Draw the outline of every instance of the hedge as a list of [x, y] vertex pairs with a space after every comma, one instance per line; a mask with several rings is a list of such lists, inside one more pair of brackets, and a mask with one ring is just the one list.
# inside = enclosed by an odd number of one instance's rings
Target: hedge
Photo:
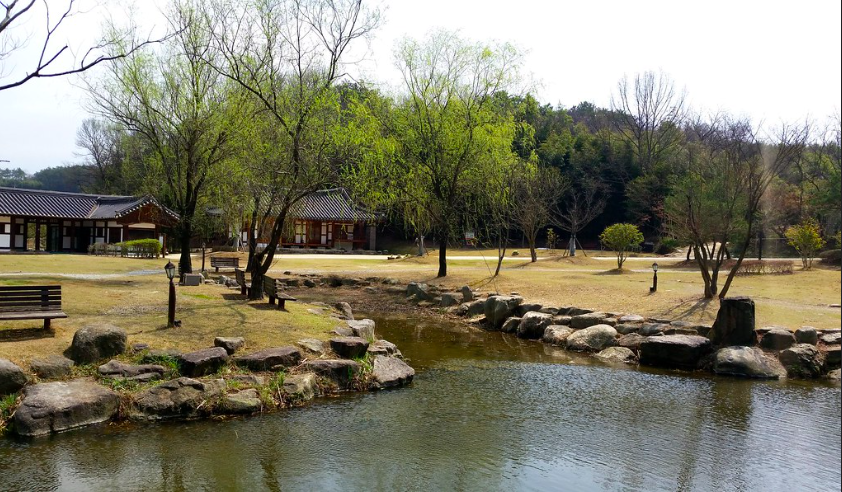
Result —
[[102, 255], [145, 258], [156, 258], [160, 256], [161, 250], [161, 245], [159, 241], [155, 239], [141, 239], [112, 244], [98, 243], [90, 245], [88, 249], [89, 254]]

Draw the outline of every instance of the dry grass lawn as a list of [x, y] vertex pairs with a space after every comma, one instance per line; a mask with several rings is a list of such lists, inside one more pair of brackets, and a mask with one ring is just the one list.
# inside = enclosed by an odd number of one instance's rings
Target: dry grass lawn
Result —
[[[178, 288], [177, 318], [184, 322], [181, 328], [166, 329], [167, 282], [163, 272], [164, 261], [65, 255], [4, 255], [0, 257], [0, 285], [33, 284], [61, 284], [63, 289], [63, 307], [70, 318], [53, 322], [54, 333], [45, 337], [38, 320], [23, 322], [0, 321], [0, 356], [23, 364], [33, 357], [65, 351], [76, 329], [94, 322], [109, 322], [128, 330], [130, 343], [147, 343], [154, 348], [196, 349], [211, 346], [214, 336], [244, 336], [250, 349], [291, 344], [304, 337], [327, 339], [336, 322], [325, 315], [309, 314], [307, 304], [288, 303], [288, 313], [270, 309], [266, 302], [248, 302], [235, 291], [216, 285]], [[495, 266], [494, 251], [485, 251], [486, 261], [471, 258], [450, 260], [448, 277], [436, 280], [437, 260], [435, 256], [394, 260], [280, 255], [270, 273], [331, 273], [360, 277], [373, 276], [398, 278], [402, 281], [424, 281], [454, 289], [466, 284], [485, 292], [518, 292], [530, 300], [548, 305], [573, 305], [615, 312], [631, 313], [675, 319], [713, 321], [719, 303], [701, 300], [702, 284], [698, 272], [691, 269], [662, 268], [659, 272], [659, 291], [649, 295], [652, 276], [649, 260], [626, 262], [626, 272], [618, 275], [613, 262], [590, 257], [562, 258], [544, 252], [540, 261], [533, 264], [521, 256], [505, 262], [500, 277], [490, 278]], [[729, 294], [751, 296], [757, 303], [758, 325], [779, 325], [794, 329], [806, 324], [821, 328], [839, 328], [841, 310], [827, 305], [840, 302], [840, 270], [819, 268], [804, 272], [798, 267], [793, 275], [738, 276]], [[159, 275], [129, 275], [139, 270], [161, 270]], [[341, 301], [343, 287], [324, 302]], [[456, 255], [476, 257], [477, 250], [456, 251]], [[105, 278], [85, 278], [92, 274], [105, 274]], [[670, 260], [658, 259], [663, 265]], [[27, 275], [8, 275], [21, 272]]]

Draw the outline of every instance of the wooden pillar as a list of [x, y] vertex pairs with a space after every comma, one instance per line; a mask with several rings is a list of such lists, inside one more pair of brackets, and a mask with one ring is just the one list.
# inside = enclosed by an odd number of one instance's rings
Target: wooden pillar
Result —
[[14, 215], [10, 215], [11, 230], [10, 231], [10, 251], [14, 249], [15, 249], [15, 239], [17, 224], [16, 226], [15, 219], [16, 218]]

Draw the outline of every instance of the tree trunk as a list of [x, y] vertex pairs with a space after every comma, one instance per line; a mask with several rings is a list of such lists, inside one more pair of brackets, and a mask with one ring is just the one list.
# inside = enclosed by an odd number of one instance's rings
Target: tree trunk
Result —
[[499, 275], [507, 247], [509, 236], [509, 232], [507, 228], [505, 235], [499, 240], [498, 245], [498, 260], [494, 275], [495, 278]]
[[568, 247], [569, 251], [569, 256], [573, 257], [574, 256], [576, 255], [576, 236], [575, 232], [571, 233], [571, 237], [570, 238]]
[[744, 259], [752, 235], [751, 230], [753, 226], [753, 222], [750, 220], [748, 225], [749, 229], [747, 233], [738, 259], [734, 266], [731, 269], [728, 275], [722, 290], [719, 294], [720, 299], [725, 298], [733, 280]]
[[249, 292], [249, 300], [258, 300], [263, 299], [263, 285], [265, 273], [258, 265], [251, 273], [251, 284], [252, 286]]
[[529, 237], [527, 238], [529, 245], [531, 260], [531, 262], [537, 262], [536, 239], [536, 235], [529, 235]]
[[438, 272], [437, 277], [446, 277], [447, 273], [446, 251], [447, 245], [447, 240], [444, 238], [440, 240], [439, 261], [439, 268]]
[[180, 247], [181, 255], [179, 261], [179, 267], [182, 275], [188, 273], [192, 273], [192, 263], [190, 253], [190, 240], [192, 236], [192, 229], [189, 225], [189, 220], [183, 222], [180, 231]]

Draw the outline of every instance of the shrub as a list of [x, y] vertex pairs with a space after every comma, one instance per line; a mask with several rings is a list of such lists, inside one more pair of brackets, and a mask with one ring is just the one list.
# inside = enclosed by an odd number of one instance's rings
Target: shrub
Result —
[[838, 265], [842, 265], [842, 250], [838, 249], [834, 249], [823, 252], [819, 255], [822, 264]]
[[618, 269], [622, 269], [623, 264], [627, 256], [628, 250], [638, 247], [644, 240], [644, 236], [635, 225], [626, 223], [618, 223], [607, 227], [600, 235], [600, 240], [604, 246], [617, 252], [617, 259]]
[[137, 240], [128, 241], [115, 245], [120, 248], [121, 256], [131, 256], [143, 258], [156, 258], [160, 255], [161, 249], [161, 245], [159, 241], [155, 239], [141, 239]]
[[794, 247], [801, 257], [803, 269], [808, 270], [812, 267], [812, 263], [817, 253], [824, 245], [824, 241], [821, 236], [818, 224], [814, 219], [808, 219], [798, 225], [789, 227], [786, 231], [785, 235], [790, 245]]
[[[793, 265], [791, 261], [785, 260], [744, 260], [737, 271], [737, 275], [783, 274], [793, 274]], [[729, 260], [723, 263], [723, 267], [731, 269], [737, 260]]]
[[669, 254], [675, 251], [680, 245], [678, 240], [674, 238], [669, 237], [665, 237], [660, 239], [658, 246], [655, 251], [658, 254], [664, 255]]

